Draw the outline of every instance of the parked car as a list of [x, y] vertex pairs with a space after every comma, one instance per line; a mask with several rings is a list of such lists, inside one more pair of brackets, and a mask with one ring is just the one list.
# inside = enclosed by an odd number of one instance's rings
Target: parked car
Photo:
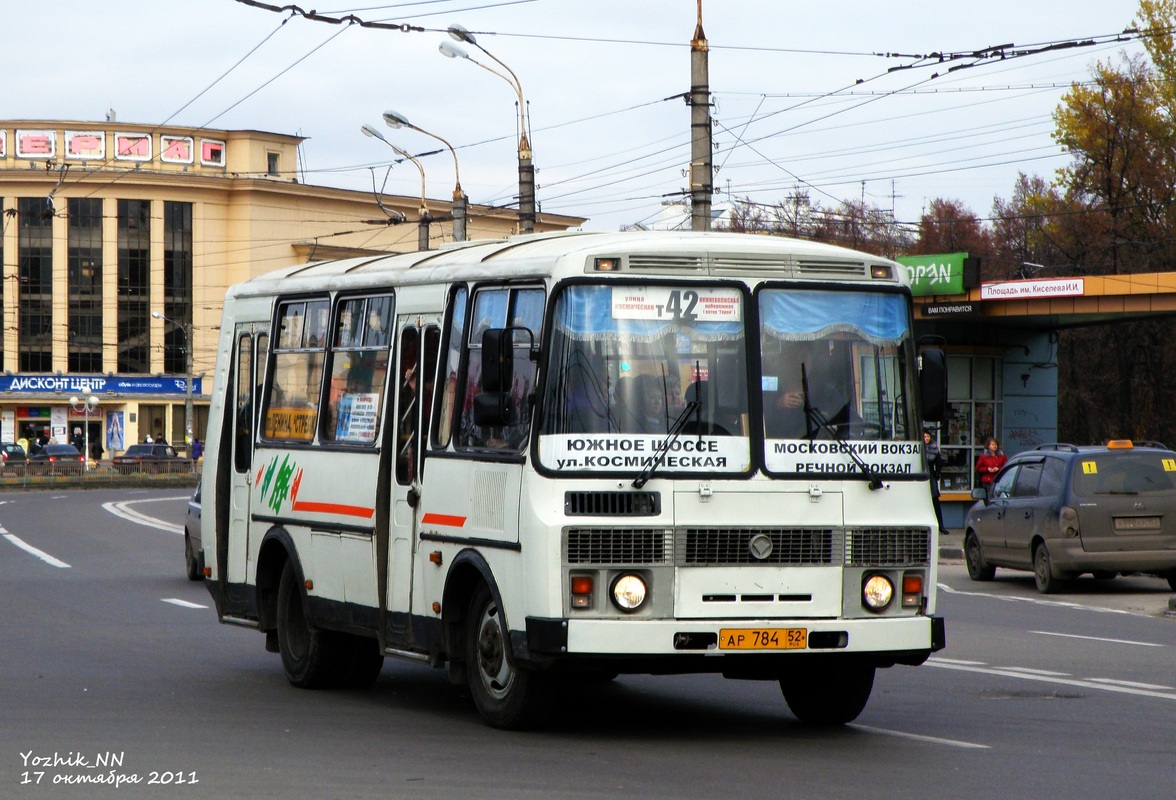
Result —
[[201, 530], [201, 482], [198, 481], [196, 488], [187, 505], [187, 511], [184, 534], [184, 549], [186, 573], [189, 580], [195, 581], [203, 579], [203, 565], [200, 552], [202, 547]]
[[969, 576], [976, 581], [991, 581], [998, 567], [1033, 571], [1038, 590], [1044, 594], [1059, 590], [1067, 580], [1087, 572], [1099, 579], [1110, 579], [1121, 573], [1151, 573], [1165, 578], [1176, 591], [1176, 452], [1154, 442], [1113, 441], [1102, 447], [1080, 447], [1069, 444], [1046, 445], [1012, 456], [988, 490], [978, 489], [972, 493], [979, 500], [966, 516], [964, 548]]
[[0, 461], [4, 472], [24, 472], [27, 462], [27, 455], [25, 451], [19, 444], [13, 443], [0, 443]]
[[28, 457], [27, 464], [28, 473], [45, 474], [81, 474], [85, 467], [85, 459], [77, 448], [69, 444], [52, 444], [47, 445]]
[[171, 445], [163, 444], [144, 443], [131, 445], [122, 455], [115, 456], [112, 461], [115, 470], [121, 473], [141, 471], [162, 472], [189, 472], [192, 468], [192, 460], [179, 455]]

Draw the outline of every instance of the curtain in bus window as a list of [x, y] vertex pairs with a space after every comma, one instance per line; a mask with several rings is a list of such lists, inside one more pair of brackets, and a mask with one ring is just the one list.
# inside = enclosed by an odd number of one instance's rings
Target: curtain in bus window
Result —
[[908, 316], [904, 296], [897, 294], [878, 294], [857, 292], [810, 290], [774, 290], [761, 292], [759, 306], [765, 333], [778, 338], [795, 341], [809, 341], [827, 337], [837, 332], [854, 333], [875, 345], [896, 345], [908, 335]]
[[[743, 338], [743, 321], [711, 321], [696, 319], [670, 318], [657, 316], [655, 300], [650, 299], [647, 293], [655, 288], [661, 292], [674, 292], [674, 288], [617, 285], [613, 286], [578, 286], [563, 295], [554, 322], [557, 331], [576, 340], [589, 341], [623, 340], [630, 341], [653, 341], [665, 335], [671, 326], [681, 326], [684, 322], [690, 326], [692, 336], [704, 341], [739, 340]], [[698, 293], [706, 291], [687, 287], [684, 291]]]

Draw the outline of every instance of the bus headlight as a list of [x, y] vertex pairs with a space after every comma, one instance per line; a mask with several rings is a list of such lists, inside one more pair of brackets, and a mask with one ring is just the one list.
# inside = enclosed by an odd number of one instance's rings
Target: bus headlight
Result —
[[611, 593], [613, 602], [620, 609], [627, 612], [637, 610], [645, 601], [648, 589], [645, 581], [640, 576], [630, 573], [620, 575], [613, 583]]
[[875, 574], [870, 576], [864, 581], [862, 590], [863, 602], [866, 608], [875, 611], [881, 611], [888, 607], [894, 596], [894, 586], [889, 578], [881, 574]]

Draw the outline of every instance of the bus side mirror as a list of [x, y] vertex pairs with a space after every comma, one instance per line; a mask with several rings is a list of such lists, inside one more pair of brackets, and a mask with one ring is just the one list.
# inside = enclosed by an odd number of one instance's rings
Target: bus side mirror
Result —
[[488, 329], [482, 334], [481, 363], [481, 393], [474, 398], [474, 423], [480, 427], [508, 425], [511, 420], [511, 400], [510, 391], [514, 377], [514, 364], [513, 335], [509, 329]]
[[945, 354], [941, 349], [928, 348], [919, 352], [919, 385], [923, 419], [932, 422], [940, 422], [945, 418], [947, 403], [947, 374]]
[[485, 392], [474, 397], [473, 409], [474, 423], [480, 427], [509, 425], [511, 421], [511, 399], [509, 394], [505, 392]]
[[481, 353], [482, 361], [482, 372], [481, 377], [483, 392], [506, 392], [510, 390], [513, 379], [513, 360], [514, 356], [513, 337], [509, 329], [489, 329], [483, 332]]

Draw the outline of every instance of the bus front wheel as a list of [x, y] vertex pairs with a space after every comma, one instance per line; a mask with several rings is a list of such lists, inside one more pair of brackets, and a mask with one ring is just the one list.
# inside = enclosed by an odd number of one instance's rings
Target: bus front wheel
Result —
[[287, 561], [280, 579], [277, 600], [277, 629], [279, 649], [285, 673], [290, 683], [301, 688], [322, 688], [333, 684], [339, 675], [338, 661], [339, 648], [332, 633], [313, 628], [306, 617], [303, 597], [297, 574], [291, 563]]
[[468, 684], [476, 707], [488, 724], [494, 727], [508, 729], [526, 729], [541, 724], [550, 710], [552, 698], [550, 679], [538, 672], [518, 669], [512, 662], [509, 651], [509, 636], [498, 603], [486, 585], [482, 583], [473, 594], [466, 619], [465, 649]]
[[803, 723], [822, 726], [841, 725], [851, 722], [864, 710], [871, 693], [875, 675], [875, 666], [852, 663], [826, 663], [820, 665], [806, 666], [791, 672], [780, 680], [781, 689], [789, 709]]

